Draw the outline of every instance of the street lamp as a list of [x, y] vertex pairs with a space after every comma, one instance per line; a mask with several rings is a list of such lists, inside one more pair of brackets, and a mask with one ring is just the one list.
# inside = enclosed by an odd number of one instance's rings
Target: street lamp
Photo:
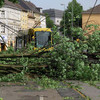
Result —
[[64, 6], [64, 38], [65, 36], [65, 4], [61, 4], [61, 6]]

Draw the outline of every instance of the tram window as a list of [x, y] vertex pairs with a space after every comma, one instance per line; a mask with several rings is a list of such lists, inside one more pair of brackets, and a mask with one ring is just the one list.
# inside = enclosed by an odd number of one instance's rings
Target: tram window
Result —
[[50, 39], [51, 35], [50, 32], [43, 31], [40, 31], [36, 32], [36, 47], [40, 47], [47, 46], [51, 38]]

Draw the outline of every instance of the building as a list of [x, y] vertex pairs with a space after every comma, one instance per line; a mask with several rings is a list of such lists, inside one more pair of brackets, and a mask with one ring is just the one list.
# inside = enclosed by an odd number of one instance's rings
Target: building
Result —
[[[1, 8], [0, 9], [0, 34], [3, 38], [7, 45], [7, 46], [11, 46], [15, 47], [16, 39], [15, 39], [18, 35], [19, 30], [26, 30], [30, 28], [32, 28], [36, 26], [46, 27], [46, 22], [44, 21], [40, 22], [41, 18], [42, 19], [46, 17], [40, 12], [41, 10], [42, 9], [38, 8], [32, 3], [30, 1], [18, 0], [20, 2], [16, 4], [15, 4], [7, 0], [5, 0], [5, 3], [3, 7]], [[1, 36], [0, 38], [0, 51], [5, 50], [6, 50], [6, 47], [3, 41], [2, 40]]]
[[42, 28], [46, 28], [46, 17], [44, 15], [40, 15], [40, 27]]
[[[32, 10], [29, 8], [28, 1], [21, 0], [17, 0], [19, 1], [19, 5], [27, 11], [27, 17], [26, 15], [27, 19], [27, 29], [32, 28], [35, 23], [35, 18]], [[24, 19], [23, 18], [23, 20], [24, 20]], [[23, 26], [23, 23], [22, 24]]]
[[27, 30], [28, 28], [28, 12], [26, 11], [21, 11], [21, 30]]
[[46, 28], [46, 17], [43, 13], [43, 12], [42, 8], [37, 8], [41, 14], [40, 15], [40, 27], [42, 28]]
[[48, 10], [43, 10], [43, 13], [47, 13], [50, 17], [50, 18], [54, 23], [56, 26], [60, 26], [60, 23], [62, 19], [63, 15], [63, 11], [62, 10], [52, 9], [46, 9]]
[[42, 28], [46, 28], [46, 18], [42, 12], [42, 8], [37, 8], [34, 4], [29, 1], [30, 2], [27, 2], [28, 5], [31, 10], [31, 12], [32, 10], [35, 18], [35, 25], [32, 27], [39, 26]]
[[[94, 9], [93, 8], [89, 9], [89, 10], [85, 11], [82, 13], [82, 27], [83, 29], [88, 30], [86, 27], [86, 25], [89, 25], [89, 24], [100, 25], [100, 4], [95, 7]], [[87, 33], [92, 34], [92, 31], [95, 30], [92, 28], [92, 30]], [[92, 14], [90, 15], [91, 11], [92, 11]], [[91, 17], [89, 18], [89, 16]], [[88, 18], [90, 19], [88, 20]], [[93, 11], [92, 10], [93, 10]], [[88, 21], [88, 22], [87, 21]]]
[[16, 4], [19, 9], [20, 7], [21, 11], [21, 30], [27, 30], [28, 28], [28, 14], [27, 10], [26, 10], [22, 7], [20, 6], [22, 5]]
[[[28, 11], [28, 29], [31, 28], [35, 27], [37, 24], [37, 26], [41, 26], [41, 21], [40, 23], [41, 18], [41, 15], [43, 15], [40, 11], [40, 9], [36, 7], [33, 3], [29, 1], [19, 0], [19, 4], [26, 10]], [[46, 23], [44, 23], [45, 25], [46, 27]], [[45, 16], [44, 15], [44, 17], [45, 17]]]
[[[5, 3], [3, 7], [1, 8], [0, 9], [0, 34], [3, 38], [7, 45], [8, 46], [14, 46], [15, 42], [15, 38], [17, 34], [17, 31], [20, 30], [21, 26], [21, 9], [18, 8], [12, 3], [7, 0], [5, 0]], [[0, 51], [5, 50], [6, 50], [6, 47], [4, 43], [0, 37], [0, 48], [1, 46]]]

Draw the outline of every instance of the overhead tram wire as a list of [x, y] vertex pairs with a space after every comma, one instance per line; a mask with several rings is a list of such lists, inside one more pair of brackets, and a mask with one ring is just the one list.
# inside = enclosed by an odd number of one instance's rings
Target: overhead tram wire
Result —
[[[19, 35], [17, 33], [19, 33], [19, 31], [16, 30], [8, 25], [6, 25], [6, 24], [0, 21], [1, 24], [5, 25], [7, 29], [9, 29], [11, 32], [14, 32], [17, 36]], [[44, 19], [40, 18], [41, 21], [38, 21], [38, 23], [33, 28], [36, 28], [38, 24], [39, 24], [46, 19], [45, 17]], [[49, 17], [49, 16], [46, 16]], [[42, 20], [41, 19], [42, 19]], [[11, 29], [11, 30], [10, 29]], [[13, 31], [12, 31], [13, 30]]]
[[[4, 23], [0, 21], [0, 24], [2, 24], [7, 27], [11, 32], [18, 33], [18, 31], [8, 25], [7, 25]], [[11, 31], [12, 29], [14, 31]], [[16, 35], [17, 35], [17, 34], [16, 33]], [[10, 30], [10, 29], [11, 29], [11, 30]]]
[[[18, 36], [18, 34], [17, 33], [20, 32], [0, 21], [1, 24], [4, 24], [7, 28], [9, 30], [14, 33]], [[89, 16], [85, 26], [83, 30], [84, 32], [85, 28], [88, 23], [88, 21], [89, 21], [90, 17], [91, 17], [92, 13], [98, 0], [95, 1], [95, 3], [94, 3], [94, 7], [93, 7]], [[36, 28], [38, 25], [39, 24], [46, 19], [45, 18], [43, 20], [39, 21], [33, 28]], [[49, 16], [47, 16], [48, 18]], [[0, 36], [1, 38], [2, 36]], [[12, 30], [14, 30], [12, 31]], [[11, 30], [10, 29], [11, 29]], [[3, 38], [2, 38], [3, 39]], [[3, 41], [4, 41], [4, 40]]]
[[96, 0], [92, 9], [87, 20], [83, 30], [84, 31], [87, 25], [92, 14], [95, 7], [98, 0]]
[[[18, 37], [19, 31], [16, 30], [8, 25], [7, 25], [4, 23], [0, 21], [0, 24], [3, 24], [6, 28], [12, 32], [13, 35], [13, 33], [16, 34]], [[38, 27], [37, 26], [39, 24], [46, 19], [44, 17], [44, 19], [39, 22], [39, 20], [37, 24], [37, 25], [35, 25], [35, 27], [32, 28]], [[1, 38], [5, 44], [6, 44], [6, 43], [1, 35], [0, 36]], [[17, 33], [18, 33], [18, 34], [17, 35]], [[11, 34], [10, 33], [10, 35], [11, 35]], [[7, 48], [7, 45], [6, 46]]]
[[[50, 16], [46, 16], [47, 17], [43, 19], [41, 18], [39, 19], [42, 21], [37, 21], [39, 22], [32, 28], [35, 28], [43, 21]], [[41, 19], [42, 19], [43, 20], [41, 20]]]
[[[0, 24], [3, 24], [6, 28], [12, 32], [12, 34], [15, 33], [18, 37], [19, 31], [16, 30], [8, 25], [7, 25], [4, 23], [0, 21]], [[35, 28], [43, 21], [48, 17], [50, 16], [46, 16], [47, 17], [43, 19], [41, 18], [39, 19], [42, 21], [37, 21], [39, 22], [32, 28]], [[0, 36], [1, 38], [5, 44], [6, 44], [6, 43], [1, 35]], [[43, 20], [41, 20], [41, 19], [42, 19]], [[47, 30], [48, 30], [48, 29], [47, 28]], [[17, 35], [17, 33], [18, 33], [18, 34]], [[10, 35], [11, 35], [11, 34], [10, 33]], [[6, 46], [7, 48], [7, 45]]]
[[[0, 21], [0, 24], [3, 24], [7, 29], [13, 33], [15, 33], [18, 37], [18, 33], [17, 35], [18, 31], [8, 25], [7, 25], [4, 23]], [[10, 33], [10, 35], [11, 35], [11, 34]]]
[[[19, 33], [20, 32], [11, 27], [9, 25], [6, 25], [6, 24], [0, 21], [1, 24], [5, 25], [7, 29], [10, 30], [12, 33], [15, 33], [18, 36]], [[44, 18], [44, 19], [40, 18], [40, 20], [38, 20], [38, 23], [33, 28], [36, 28], [40, 23], [50, 16], [49, 15]], [[0, 36], [4, 42], [5, 43], [4, 39], [2, 38], [2, 36]], [[49, 30], [47, 29], [47, 30]], [[12, 31], [12, 30], [14, 30]], [[41, 19], [42, 19], [42, 20]], [[40, 20], [41, 20], [41, 21]], [[18, 34], [17, 33], [18, 33]], [[45, 46], [45, 45], [44, 45]]]
[[[19, 31], [16, 30], [8, 25], [7, 25], [4, 23], [0, 21], [1, 24], [5, 25], [7, 27], [7, 29], [9, 29], [11, 32], [14, 32], [18, 36], [18, 34], [17, 33], [19, 33]], [[42, 21], [44, 21], [45, 19], [49, 17], [48, 15], [46, 18], [43, 19], [41, 17], [40, 20], [38, 20], [38, 23], [33, 28], [36, 28]], [[41, 19], [42, 19], [42, 20]], [[11, 29], [11, 30], [10, 29]], [[13, 30], [13, 31], [12, 31]]]
[[[18, 31], [12, 28], [11, 27], [0, 21], [0, 24], [3, 24], [7, 29], [16, 34], [16, 35], [19, 35], [17, 34], [18, 32]], [[0, 36], [6, 47], [9, 47], [6, 45], [6, 43], [1, 35]], [[13, 30], [13, 31], [12, 30]], [[16, 31], [16, 32], [15, 31]], [[17, 33], [16, 33], [17, 32]]]

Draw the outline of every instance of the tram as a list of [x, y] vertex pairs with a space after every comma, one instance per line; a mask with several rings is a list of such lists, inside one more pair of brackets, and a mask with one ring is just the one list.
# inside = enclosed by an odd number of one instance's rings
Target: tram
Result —
[[20, 49], [27, 46], [28, 43], [31, 43], [33, 47], [33, 50], [40, 48], [41, 50], [41, 48], [47, 50], [48, 51], [53, 49], [51, 45], [52, 45], [52, 36], [51, 32], [52, 32], [50, 28], [31, 28], [31, 29], [24, 31], [20, 31], [18, 36], [16, 38], [16, 50], [19, 49]]

